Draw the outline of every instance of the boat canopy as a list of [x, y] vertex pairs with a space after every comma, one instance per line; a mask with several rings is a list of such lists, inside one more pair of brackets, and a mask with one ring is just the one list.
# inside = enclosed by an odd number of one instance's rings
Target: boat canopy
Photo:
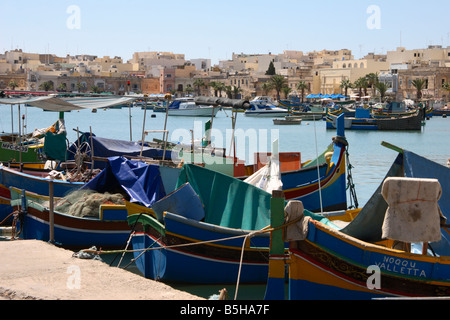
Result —
[[18, 105], [23, 104], [40, 108], [47, 111], [64, 112], [75, 110], [90, 109], [105, 108], [120, 105], [130, 104], [136, 100], [136, 98], [124, 97], [86, 97], [64, 98], [53, 96], [46, 96], [42, 97], [11, 98], [0, 99], [0, 104]]
[[185, 164], [180, 173], [177, 184], [177, 189], [188, 182], [199, 196], [205, 208], [205, 223], [236, 229], [251, 230], [259, 230], [270, 225], [270, 208], [271, 194], [257, 187], [232, 177], [195, 165], [189, 164]]

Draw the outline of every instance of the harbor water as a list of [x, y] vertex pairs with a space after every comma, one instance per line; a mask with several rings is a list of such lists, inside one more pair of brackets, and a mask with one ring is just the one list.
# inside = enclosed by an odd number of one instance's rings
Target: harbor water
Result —
[[[371, 131], [347, 130], [345, 134], [348, 144], [349, 159], [352, 166], [352, 175], [360, 208], [365, 204], [379, 185], [398, 153], [381, 145], [382, 140], [413, 152], [446, 166], [450, 155], [450, 118], [434, 117], [426, 121], [421, 131]], [[272, 152], [272, 141], [278, 140], [280, 152], [301, 152], [301, 161], [303, 162], [314, 158], [328, 146], [337, 132], [326, 128], [325, 121], [304, 121], [299, 125], [274, 125], [271, 117], [248, 117], [241, 113], [237, 113], [235, 138], [236, 143], [235, 150], [237, 158], [244, 159], [247, 164], [253, 163], [253, 152]], [[64, 114], [69, 143], [76, 140], [77, 134], [76, 129], [85, 132], [92, 131], [95, 135], [106, 138], [137, 141], [142, 139], [143, 130], [163, 130], [165, 125], [165, 114], [149, 110], [145, 111], [139, 107], [125, 107], [104, 110], [99, 108], [96, 113], [86, 110], [69, 112]], [[210, 118], [202, 117], [197, 118], [169, 116], [167, 120], [168, 140], [175, 143], [189, 143], [200, 140], [204, 135], [204, 124]], [[220, 110], [213, 120], [212, 140], [216, 147], [225, 148], [228, 156], [232, 137], [232, 110]], [[24, 131], [29, 133], [36, 129], [48, 127], [58, 120], [59, 114], [54, 112], [45, 112], [38, 108], [22, 106], [21, 110], [24, 117]], [[18, 131], [18, 112], [16, 107], [0, 105], [0, 132]], [[230, 299], [234, 297], [234, 286], [218, 284], [214, 286], [173, 286], [179, 289], [206, 297], [225, 287], [229, 291]], [[238, 299], [262, 299], [264, 295], [264, 286], [255, 286], [241, 285], [239, 289]], [[146, 136], [146, 141], [155, 138], [162, 139], [162, 133], [152, 133]]]

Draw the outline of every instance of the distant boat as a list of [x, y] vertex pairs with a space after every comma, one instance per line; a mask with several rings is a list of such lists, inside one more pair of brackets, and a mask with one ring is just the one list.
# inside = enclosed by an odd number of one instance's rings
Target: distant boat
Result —
[[[171, 103], [168, 108], [168, 115], [173, 116], [188, 116], [207, 117], [216, 116], [220, 108], [212, 106], [204, 105], [199, 105], [194, 102], [194, 100], [189, 98], [190, 99], [184, 99], [176, 100]], [[154, 106], [153, 112], [166, 112], [166, 106]]]
[[289, 114], [288, 110], [283, 108], [277, 107], [273, 105], [267, 104], [263, 101], [251, 101], [250, 103], [251, 107], [244, 112], [245, 117], [246, 116], [265, 117], [283, 117], [288, 115]]
[[283, 119], [275, 118], [273, 119], [273, 123], [276, 125], [300, 125], [302, 121], [302, 118], [298, 117], [287, 116]]
[[[386, 118], [372, 118], [369, 109], [358, 108], [355, 113], [355, 117], [345, 117], [345, 129], [348, 130], [421, 130], [424, 118], [422, 110], [416, 110], [412, 115]], [[325, 119], [327, 129], [335, 129], [336, 125], [337, 117], [332, 114], [328, 113]]]

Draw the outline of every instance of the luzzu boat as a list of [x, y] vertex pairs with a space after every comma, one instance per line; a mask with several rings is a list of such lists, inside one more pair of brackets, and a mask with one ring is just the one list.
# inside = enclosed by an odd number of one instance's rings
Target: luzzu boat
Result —
[[[198, 283], [234, 283], [238, 278], [241, 283], [260, 283], [266, 281], [268, 269], [269, 237], [264, 231], [270, 226], [271, 194], [254, 185], [226, 175], [191, 164], [185, 164], [179, 175], [176, 190], [152, 206], [154, 214], [149, 214], [145, 209], [133, 208], [133, 215], [128, 216], [128, 222], [136, 231], [132, 238], [132, 243], [137, 266], [145, 277], [167, 281]], [[322, 164], [312, 163], [309, 168], [279, 174], [283, 185], [283, 190], [287, 197], [302, 199], [309, 208], [320, 211], [321, 206], [319, 193], [323, 192], [323, 207], [346, 210], [345, 145], [337, 139], [333, 144], [334, 150], [330, 160]], [[322, 184], [317, 181], [317, 171], [319, 167]], [[302, 183], [299, 178], [303, 172], [305, 175]], [[348, 214], [340, 210], [337, 215]]]
[[[274, 242], [271, 251], [269, 279], [265, 299], [285, 299], [284, 264], [289, 260], [289, 298], [293, 300], [300, 299], [345, 299], [429, 298], [450, 297], [450, 234], [447, 222], [450, 205], [448, 196], [450, 176], [450, 169], [405, 150], [393, 147], [400, 152], [383, 182], [355, 219], [346, 226], [340, 227], [324, 220], [319, 221], [304, 209], [300, 224], [303, 234], [292, 235], [289, 239], [289, 256], [284, 255], [284, 240], [278, 229], [272, 236]], [[276, 227], [284, 223], [284, 212], [279, 210], [279, 216], [272, 217], [272, 227]]]
[[[17, 212], [17, 221], [16, 225], [18, 237], [24, 239], [35, 239], [45, 241], [51, 241], [62, 247], [72, 249], [85, 249], [92, 246], [99, 248], [113, 248], [117, 249], [123, 246], [129, 237], [130, 231], [127, 221], [128, 212], [126, 202], [137, 202], [148, 207], [166, 195], [162, 177], [158, 165], [148, 165], [139, 161], [131, 161], [121, 157], [110, 157], [106, 168], [98, 175], [79, 189], [73, 191], [63, 197], [49, 197], [11, 186], [11, 205]], [[51, 210], [51, 198], [54, 204]]]

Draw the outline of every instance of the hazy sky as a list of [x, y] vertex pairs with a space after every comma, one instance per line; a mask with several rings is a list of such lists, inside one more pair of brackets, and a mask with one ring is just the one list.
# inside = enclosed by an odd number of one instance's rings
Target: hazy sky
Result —
[[80, 54], [119, 56], [126, 60], [130, 59], [135, 51], [166, 51], [185, 54], [186, 59], [211, 58], [214, 65], [219, 60], [231, 59], [232, 53], [281, 53], [285, 50], [299, 50], [303, 51], [351, 49], [356, 59], [370, 52], [384, 53], [401, 45], [409, 49], [424, 48], [431, 44], [450, 46], [450, 0], [444, 0], [389, 0], [343, 0], [339, 1], [323, 0], [312, 1], [290, 0], [269, 1], [265, 0], [190, 0], [180, 1], [130, 0], [126, 1], [108, 0], [22, 0], [0, 0], [0, 51], [20, 48], [27, 52], [42, 53], [50, 52], [60, 56]]

